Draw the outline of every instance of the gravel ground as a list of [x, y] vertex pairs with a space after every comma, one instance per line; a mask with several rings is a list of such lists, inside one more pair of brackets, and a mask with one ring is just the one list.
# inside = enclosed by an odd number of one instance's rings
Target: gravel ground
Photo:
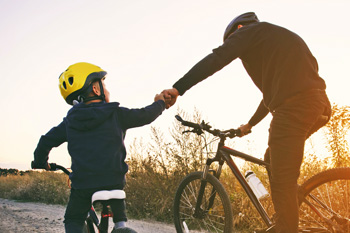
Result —
[[[21, 202], [5, 199], [0, 199], [0, 233], [20, 233], [25, 232], [48, 233], [64, 233], [63, 219], [65, 207], [58, 205], [50, 205], [39, 203]], [[175, 233], [176, 231], [173, 225], [170, 225], [157, 222], [136, 220], [130, 220], [127, 221], [127, 226], [135, 230], [139, 233]]]

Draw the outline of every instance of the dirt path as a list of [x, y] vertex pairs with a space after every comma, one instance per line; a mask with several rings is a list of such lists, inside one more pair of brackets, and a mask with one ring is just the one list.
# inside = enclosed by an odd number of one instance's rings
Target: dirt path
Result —
[[[9, 233], [36, 232], [34, 233], [64, 233], [63, 219], [65, 207], [58, 205], [49, 205], [38, 203], [27, 203], [4, 199], [0, 199], [0, 233], [4, 232]], [[156, 222], [133, 220], [129, 220], [127, 224], [139, 233], [176, 233], [174, 226]]]

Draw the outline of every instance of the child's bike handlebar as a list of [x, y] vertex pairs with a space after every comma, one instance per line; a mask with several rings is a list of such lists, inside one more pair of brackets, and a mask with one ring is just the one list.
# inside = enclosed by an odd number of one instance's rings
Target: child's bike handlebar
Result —
[[[55, 163], [49, 163], [50, 167], [50, 171], [55, 171], [60, 170], [64, 172], [65, 174], [69, 175], [70, 173], [71, 172], [64, 167]], [[45, 169], [45, 167], [44, 166], [40, 166], [36, 165], [34, 161], [32, 161], [31, 164], [31, 168], [34, 169]]]

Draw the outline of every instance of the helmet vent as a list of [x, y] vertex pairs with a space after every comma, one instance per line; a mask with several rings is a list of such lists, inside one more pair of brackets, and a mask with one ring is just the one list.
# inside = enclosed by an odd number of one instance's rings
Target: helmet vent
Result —
[[68, 80], [69, 84], [72, 85], [74, 81], [74, 78], [73, 77], [69, 77]]
[[65, 90], [66, 88], [67, 90], [66, 83], [64, 80], [62, 84]]

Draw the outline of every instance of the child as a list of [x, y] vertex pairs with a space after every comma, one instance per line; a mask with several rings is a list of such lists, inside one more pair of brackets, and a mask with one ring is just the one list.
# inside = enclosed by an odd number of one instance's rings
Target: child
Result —
[[[154, 103], [141, 109], [130, 109], [122, 107], [116, 102], [110, 102], [110, 94], [106, 88], [104, 81], [106, 72], [99, 67], [88, 63], [77, 63], [72, 65], [59, 76], [59, 86], [62, 96], [68, 104], [74, 105], [60, 124], [41, 137], [34, 154], [34, 166], [49, 168], [48, 155], [51, 149], [68, 141], [68, 150], [72, 161], [70, 178], [72, 183], [69, 201], [66, 210], [64, 223], [66, 232], [82, 232], [84, 222], [91, 205], [91, 197], [94, 192], [101, 190], [123, 189], [125, 185], [125, 175], [128, 170], [128, 166], [125, 162], [126, 152], [124, 141], [126, 130], [130, 128], [142, 126], [153, 122], [164, 110], [167, 101], [162, 94], [157, 94], [154, 99]], [[127, 220], [125, 212], [125, 200], [115, 200], [111, 207], [114, 213], [113, 221], [116, 223], [113, 232], [117, 232], [117, 228], [124, 227]]]

